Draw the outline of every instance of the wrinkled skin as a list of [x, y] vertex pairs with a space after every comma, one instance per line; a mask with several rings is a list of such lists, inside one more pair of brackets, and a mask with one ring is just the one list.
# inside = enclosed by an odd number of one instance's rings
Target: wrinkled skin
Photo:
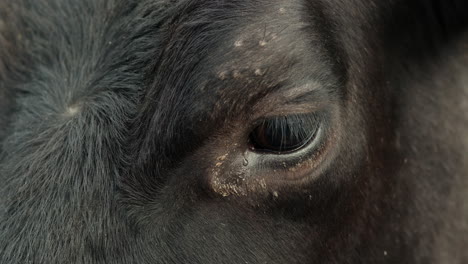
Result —
[[[274, 0], [217, 0], [71, 1], [49, 0], [0, 0], [0, 202], [0, 263], [450, 263], [468, 263], [468, 34], [466, 1]], [[258, 153], [247, 148], [248, 136], [254, 122], [270, 116], [322, 112], [320, 140], [316, 144], [286, 155]]]

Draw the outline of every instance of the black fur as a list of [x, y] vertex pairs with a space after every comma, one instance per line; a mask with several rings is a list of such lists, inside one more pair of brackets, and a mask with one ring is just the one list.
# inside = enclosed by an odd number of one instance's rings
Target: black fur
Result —
[[[0, 245], [0, 263], [468, 263], [468, 158], [468, 4], [461, 0], [391, 0], [385, 1], [343, 0], [199, 0], [79, 0], [0, 0]], [[272, 115], [293, 114], [319, 110], [323, 115], [324, 141], [315, 153], [291, 154], [291, 160], [316, 160], [304, 181], [283, 181], [299, 173], [275, 156], [263, 158], [242, 148], [255, 121]], [[245, 185], [227, 181], [240, 175], [247, 178]], [[271, 182], [263, 183], [248, 180], [271, 175]], [[250, 165], [237, 166], [244, 158]]]

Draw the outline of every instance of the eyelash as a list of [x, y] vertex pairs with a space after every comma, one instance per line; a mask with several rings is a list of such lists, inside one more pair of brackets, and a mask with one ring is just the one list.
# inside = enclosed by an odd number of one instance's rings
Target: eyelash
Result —
[[[255, 124], [249, 136], [250, 149], [259, 152], [274, 152], [278, 154], [283, 154], [297, 150], [308, 144], [315, 136], [320, 124], [320, 117], [314, 113], [309, 113], [307, 114], [297, 114], [285, 116], [279, 116], [261, 120]], [[278, 144], [266, 144], [266, 141], [271, 139], [272, 143], [280, 143]]]

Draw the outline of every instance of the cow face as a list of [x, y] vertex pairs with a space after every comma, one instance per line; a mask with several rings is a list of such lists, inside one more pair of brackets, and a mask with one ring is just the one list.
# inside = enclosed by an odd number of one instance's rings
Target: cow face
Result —
[[378, 3], [306, 0], [282, 1], [91, 1], [19, 1], [0, 4], [0, 176], [2, 181], [0, 215], [0, 263], [423, 263], [454, 263], [466, 260], [468, 210], [465, 205], [467, 189], [467, 104], [466, 7], [460, 1], [423, 3], [418, 1]]

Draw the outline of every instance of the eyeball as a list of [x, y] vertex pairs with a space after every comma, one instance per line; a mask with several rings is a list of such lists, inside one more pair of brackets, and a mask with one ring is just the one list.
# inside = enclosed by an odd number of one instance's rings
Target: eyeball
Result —
[[297, 151], [303, 148], [314, 139], [320, 126], [320, 120], [318, 116], [313, 114], [294, 114], [296, 115], [281, 116], [265, 119], [258, 122], [249, 135], [249, 149], [258, 153], [272, 153], [280, 155]]

